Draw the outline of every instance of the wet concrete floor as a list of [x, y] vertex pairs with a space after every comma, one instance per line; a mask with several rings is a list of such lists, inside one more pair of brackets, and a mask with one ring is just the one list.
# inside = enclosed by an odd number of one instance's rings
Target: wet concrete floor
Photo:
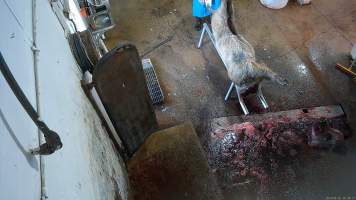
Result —
[[[301, 6], [291, 0], [286, 8], [279, 10], [266, 9], [256, 0], [233, 0], [235, 11], [235, 26], [254, 46], [258, 61], [264, 62], [274, 70], [288, 79], [290, 85], [283, 87], [266, 81], [263, 87], [265, 96], [270, 106], [269, 110], [255, 109], [255, 113], [268, 112], [335, 104], [341, 104], [347, 116], [349, 125], [356, 131], [356, 83], [334, 68], [337, 62], [347, 65], [349, 61], [348, 55], [356, 38], [356, 0], [313, 0], [311, 5]], [[156, 107], [156, 113], [161, 128], [169, 127], [185, 121], [192, 121], [203, 145], [207, 149], [209, 137], [204, 128], [211, 118], [239, 115], [243, 113], [235, 100], [224, 102], [223, 98], [229, 84], [226, 72], [211, 43], [207, 40], [201, 49], [195, 48], [200, 34], [193, 29], [194, 20], [191, 14], [191, 0], [153, 0], [149, 1], [129, 0], [111, 0], [112, 14], [117, 26], [107, 34], [107, 44], [111, 48], [121, 41], [131, 41], [136, 45], [141, 55], [152, 60], [165, 94], [165, 103]], [[289, 189], [285, 191], [277, 191], [279, 199], [324, 199], [338, 197], [352, 197], [356, 200], [356, 171], [356, 138], [352, 137], [348, 142], [349, 152], [345, 155], [326, 153], [320, 159], [307, 163], [299, 173], [297, 181], [289, 184]], [[233, 189], [229, 190], [222, 189], [225, 199], [242, 198], [240, 193]], [[253, 199], [257, 196], [252, 193], [245, 199]], [[228, 188], [222, 184], [221, 188]]]

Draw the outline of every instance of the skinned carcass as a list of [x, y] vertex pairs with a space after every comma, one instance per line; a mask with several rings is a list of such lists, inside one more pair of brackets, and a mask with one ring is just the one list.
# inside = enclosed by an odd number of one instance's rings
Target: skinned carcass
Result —
[[219, 9], [212, 14], [212, 29], [215, 40], [217, 50], [227, 68], [229, 79], [241, 88], [247, 89], [259, 84], [264, 79], [273, 81], [282, 85], [287, 85], [287, 80], [283, 78], [269, 68], [263, 63], [256, 62], [255, 53], [254, 49], [248, 41], [241, 35], [236, 33], [231, 26], [232, 23], [229, 23], [231, 13], [228, 13], [228, 4], [228, 0], [222, 0]]

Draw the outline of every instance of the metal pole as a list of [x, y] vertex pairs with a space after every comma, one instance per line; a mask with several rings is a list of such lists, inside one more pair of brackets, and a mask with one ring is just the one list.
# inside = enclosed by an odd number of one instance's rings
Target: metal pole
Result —
[[236, 91], [238, 97], [239, 103], [242, 109], [244, 114], [247, 115], [249, 114], [249, 112], [242, 97], [241, 96], [239, 87], [235, 85]]
[[235, 84], [232, 82], [231, 83], [227, 93], [226, 94], [225, 98], [224, 99], [226, 102], [228, 100], [230, 96]]

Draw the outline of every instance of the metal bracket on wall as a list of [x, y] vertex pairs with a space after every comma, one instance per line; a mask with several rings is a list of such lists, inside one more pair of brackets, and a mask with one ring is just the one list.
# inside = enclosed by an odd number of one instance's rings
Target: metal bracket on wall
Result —
[[[230, 85], [224, 99], [226, 102], [230, 97], [233, 89], [235, 88], [239, 103], [245, 115], [249, 115], [249, 111], [243, 99], [242, 94], [247, 91], [247, 88], [244, 88], [240, 87], [233, 82], [231, 81]], [[200, 38], [197, 47], [198, 48], [200, 49], [202, 45], [205, 34], [207, 34], [216, 50], [225, 67], [227, 70], [227, 67], [221, 55], [216, 46], [216, 42], [212, 33], [212, 32], [209, 27], [208, 24], [204, 23]], [[259, 84], [258, 87], [257, 94], [256, 92], [257, 97], [260, 101], [265, 110], [269, 107], [267, 102], [262, 92], [261, 84]]]
[[62, 148], [63, 145], [59, 136], [57, 133], [49, 129], [47, 125], [41, 120], [38, 114], [29, 101], [18, 84], [6, 63], [1, 53], [0, 54], [0, 70], [11, 89], [25, 110], [30, 117], [39, 129], [44, 135], [46, 143], [42, 144], [37, 148], [31, 150], [32, 155], [49, 155]]

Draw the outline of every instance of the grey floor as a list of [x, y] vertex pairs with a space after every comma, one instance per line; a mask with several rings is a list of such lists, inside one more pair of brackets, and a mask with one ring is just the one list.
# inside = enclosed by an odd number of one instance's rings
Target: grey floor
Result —
[[[313, 0], [311, 5], [301, 7], [295, 1], [291, 0], [286, 8], [279, 10], [273, 10], [265, 8], [256, 0], [234, 0], [235, 14], [235, 25], [240, 33], [246, 37], [254, 47], [259, 61], [264, 62], [274, 70], [288, 79], [289, 85], [284, 87], [267, 82], [263, 86], [265, 96], [271, 107], [266, 111], [253, 107], [253, 113], [259, 113], [335, 104], [341, 104], [347, 114], [348, 122], [352, 129], [356, 131], [356, 83], [335, 68], [337, 62], [347, 65], [349, 61], [348, 56], [353, 44], [356, 40], [356, 0]], [[213, 118], [226, 116], [241, 115], [241, 111], [235, 99], [224, 103], [223, 98], [229, 83], [226, 72], [211, 43], [207, 40], [201, 49], [195, 48], [200, 34], [193, 29], [194, 20], [191, 14], [191, 0], [156, 0], [146, 1], [132, 0], [128, 1], [120, 0], [112, 0], [112, 14], [117, 26], [107, 34], [107, 43], [111, 48], [121, 41], [130, 41], [134, 43], [143, 57], [151, 59], [155, 67], [165, 95], [165, 103], [156, 107], [156, 112], [161, 127], [168, 127], [186, 121], [192, 121], [204, 146], [208, 137], [203, 130], [204, 123]], [[287, 189], [282, 191], [275, 190], [275, 198], [282, 199], [324, 199], [336, 197], [352, 197], [356, 200], [356, 161], [355, 136], [348, 140], [349, 153], [343, 156], [327, 153], [321, 158], [309, 163], [305, 163], [295, 183], [288, 183]], [[241, 194], [233, 190], [223, 190], [224, 199], [254, 199], [254, 195]]]

